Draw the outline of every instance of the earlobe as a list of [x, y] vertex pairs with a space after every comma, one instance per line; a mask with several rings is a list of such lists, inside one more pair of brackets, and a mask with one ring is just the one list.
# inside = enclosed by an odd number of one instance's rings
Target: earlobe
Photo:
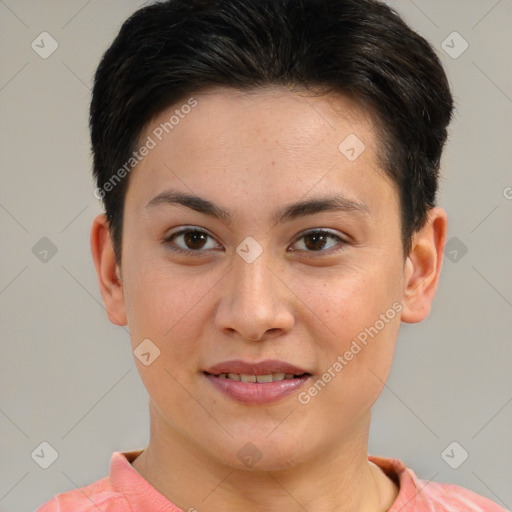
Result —
[[90, 238], [91, 251], [96, 271], [100, 291], [104, 302], [107, 315], [110, 321], [116, 325], [123, 326], [127, 323], [122, 280], [120, 276], [120, 269], [116, 262], [115, 255], [113, 250], [108, 221], [105, 214], [99, 214], [93, 221]]
[[443, 258], [443, 251], [446, 237], [447, 225], [447, 215], [443, 209], [436, 207], [430, 210], [427, 221], [423, 227], [414, 234], [411, 250], [405, 263], [404, 274], [403, 308], [401, 320], [408, 323], [417, 323], [428, 317], [439, 281]]

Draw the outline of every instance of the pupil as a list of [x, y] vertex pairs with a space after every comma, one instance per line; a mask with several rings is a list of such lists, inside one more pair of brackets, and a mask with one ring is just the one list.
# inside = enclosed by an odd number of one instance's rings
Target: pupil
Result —
[[[196, 231], [191, 231], [186, 234], [185, 237], [186, 244], [191, 248], [196, 249], [201, 248], [203, 244], [201, 242], [205, 243], [204, 242], [204, 237], [205, 237], [204, 233], [203, 233]], [[199, 242], [198, 246], [196, 244]]]
[[[316, 249], [314, 248], [320, 249], [324, 247], [325, 246], [326, 238], [325, 234], [321, 233], [317, 233], [319, 234], [311, 234], [306, 237], [306, 246], [310, 249]], [[315, 245], [318, 241], [322, 242], [321, 247], [315, 246]], [[309, 244], [307, 241], [309, 240], [313, 240], [313, 244]]]

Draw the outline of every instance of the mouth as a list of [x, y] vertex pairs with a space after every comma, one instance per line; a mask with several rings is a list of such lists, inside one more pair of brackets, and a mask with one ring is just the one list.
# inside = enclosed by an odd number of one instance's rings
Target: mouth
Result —
[[219, 391], [231, 399], [248, 404], [260, 404], [278, 401], [304, 385], [307, 380], [313, 376], [310, 372], [291, 364], [282, 361], [270, 360], [257, 363], [250, 363], [238, 360], [225, 362], [216, 365], [203, 372], [208, 381]]
[[281, 381], [285, 380], [289, 380], [311, 374], [305, 373], [297, 374], [278, 372], [260, 375], [250, 374], [231, 373], [211, 374], [207, 372], [203, 372], [207, 375], [221, 379], [228, 379], [239, 382], [250, 383], [257, 383], [262, 384]]

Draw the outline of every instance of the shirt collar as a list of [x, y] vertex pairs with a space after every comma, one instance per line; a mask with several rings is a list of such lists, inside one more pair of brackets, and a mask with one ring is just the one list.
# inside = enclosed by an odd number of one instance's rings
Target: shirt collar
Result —
[[126, 452], [114, 452], [111, 457], [109, 477], [114, 490], [125, 496], [130, 506], [132, 512], [146, 512], [149, 510], [158, 510], [158, 512], [182, 512], [182, 510], [173, 504], [164, 496], [158, 491], [134, 469], [131, 463], [141, 454], [143, 450]]
[[[125, 496], [133, 512], [146, 512], [149, 506], [160, 512], [183, 512], [173, 504], [140, 475], [131, 464], [142, 452], [143, 450], [125, 452], [113, 452], [111, 459], [109, 477], [114, 490]], [[394, 458], [387, 458], [369, 455], [368, 459], [384, 471], [399, 487], [399, 492], [397, 498], [388, 512], [416, 512], [416, 496], [426, 484], [422, 485], [412, 470], [408, 469], [401, 460]]]

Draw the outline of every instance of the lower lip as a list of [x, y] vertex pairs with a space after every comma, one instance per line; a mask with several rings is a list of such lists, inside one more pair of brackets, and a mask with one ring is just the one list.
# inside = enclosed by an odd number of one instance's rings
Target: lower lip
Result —
[[204, 374], [206, 377], [216, 388], [229, 397], [240, 402], [254, 404], [262, 404], [274, 402], [280, 400], [302, 387], [312, 375], [306, 375], [296, 378], [268, 383], [247, 383], [239, 381], [235, 381], [228, 378], [221, 378], [208, 374]]

